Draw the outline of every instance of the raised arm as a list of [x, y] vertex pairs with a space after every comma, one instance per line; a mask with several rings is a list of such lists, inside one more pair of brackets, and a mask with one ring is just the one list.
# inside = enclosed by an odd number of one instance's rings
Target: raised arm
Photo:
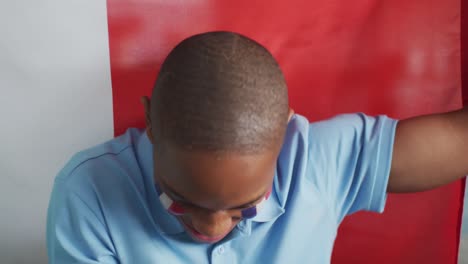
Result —
[[403, 120], [397, 125], [390, 177], [387, 192], [414, 192], [427, 190], [441, 186], [463, 177], [468, 174], [468, 108], [456, 111], [442, 114], [429, 115]]

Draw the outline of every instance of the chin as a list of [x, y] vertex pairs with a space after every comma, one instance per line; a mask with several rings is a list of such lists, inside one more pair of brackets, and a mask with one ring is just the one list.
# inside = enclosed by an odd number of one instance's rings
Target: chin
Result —
[[202, 243], [212, 244], [218, 242], [228, 235], [232, 230], [231, 228], [229, 231], [222, 235], [214, 237], [209, 237], [202, 234], [197, 231], [192, 227], [181, 221], [181, 222], [184, 227], [186, 231], [193, 240], [197, 242]]

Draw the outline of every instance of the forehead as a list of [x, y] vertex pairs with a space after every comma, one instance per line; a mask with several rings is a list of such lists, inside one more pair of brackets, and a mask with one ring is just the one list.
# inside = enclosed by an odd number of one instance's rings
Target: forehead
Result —
[[176, 192], [192, 203], [206, 208], [215, 209], [224, 209], [251, 201], [267, 191], [271, 184], [275, 173], [277, 155], [277, 151], [268, 151], [258, 154], [254, 154], [244, 155], [232, 153], [226, 153], [183, 151], [175, 149], [167, 149], [162, 153], [155, 153], [155, 178], [156, 182], [162, 182], [172, 190]]

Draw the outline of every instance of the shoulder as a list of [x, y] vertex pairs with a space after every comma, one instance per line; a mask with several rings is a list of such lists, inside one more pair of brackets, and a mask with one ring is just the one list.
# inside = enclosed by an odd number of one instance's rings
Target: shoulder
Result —
[[289, 148], [292, 146], [299, 149], [302, 148], [307, 149], [315, 145], [327, 144], [328, 141], [337, 141], [341, 138], [353, 138], [363, 133], [368, 133], [379, 132], [374, 129], [383, 129], [392, 127], [398, 121], [385, 115], [371, 116], [361, 113], [347, 113], [336, 115], [330, 118], [313, 122], [310, 122], [306, 117], [296, 114], [292, 117], [288, 125], [283, 148]]
[[124, 169], [129, 168], [138, 167], [138, 163], [136, 159], [135, 144], [143, 132], [137, 129], [129, 129], [125, 134], [93, 147], [79, 152], [74, 155], [60, 171], [55, 179], [55, 185], [59, 184], [64, 188], [71, 190], [79, 190], [100, 183], [114, 181], [118, 174]]
[[292, 118], [289, 123], [281, 152], [279, 157], [278, 164], [281, 179], [286, 182], [295, 181], [300, 181], [304, 179], [312, 180], [314, 185], [324, 185], [327, 178], [322, 176], [329, 174], [333, 169], [341, 168], [343, 164], [357, 155], [360, 151], [361, 147], [367, 144], [377, 144], [382, 141], [382, 135], [390, 137], [393, 133], [396, 121], [384, 115], [374, 116], [370, 116], [363, 113], [348, 113], [334, 116], [330, 118], [314, 122], [310, 122], [306, 117], [296, 114]]
[[363, 113], [350, 113], [348, 114], [340, 114], [328, 119], [310, 123], [308, 134], [310, 144], [309, 145], [309, 149], [316, 147], [322, 148], [323, 147], [339, 151], [341, 146], [351, 147], [350, 143], [361, 144], [368, 142], [371, 138], [393, 133], [397, 120], [384, 115], [371, 116]]
[[357, 113], [348, 113], [336, 115], [330, 118], [310, 123], [311, 132], [322, 132], [323, 130], [332, 131], [361, 131], [368, 128], [373, 125], [377, 124], [390, 123], [397, 121], [385, 115], [381, 115], [371, 116], [364, 113], [359, 112]]

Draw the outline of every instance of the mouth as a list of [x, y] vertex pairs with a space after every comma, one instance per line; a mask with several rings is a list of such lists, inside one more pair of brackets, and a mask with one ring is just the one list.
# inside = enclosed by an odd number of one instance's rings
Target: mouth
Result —
[[200, 233], [192, 227], [184, 222], [185, 221], [180, 221], [185, 228], [194, 240], [204, 243], [214, 243], [219, 241], [225, 237], [230, 231], [222, 235], [214, 237], [210, 237], [202, 234]]

